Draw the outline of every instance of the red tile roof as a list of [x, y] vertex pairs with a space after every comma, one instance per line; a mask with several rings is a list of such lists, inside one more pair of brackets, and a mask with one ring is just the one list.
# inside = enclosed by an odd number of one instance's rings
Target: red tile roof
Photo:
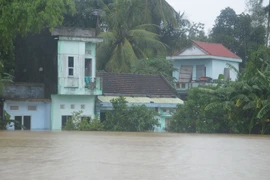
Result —
[[108, 94], [126, 95], [143, 96], [176, 96], [176, 93], [174, 89], [167, 81], [163, 76], [159, 75], [151, 75], [131, 74], [127, 74], [107, 73], [98, 73], [98, 76], [102, 77], [103, 85], [103, 93], [104, 95]]
[[221, 44], [215, 43], [201, 42], [197, 41], [193, 41], [194, 44], [203, 50], [210, 55], [214, 56], [225, 57], [238, 59], [242, 59], [241, 58], [232, 52], [224, 46]]

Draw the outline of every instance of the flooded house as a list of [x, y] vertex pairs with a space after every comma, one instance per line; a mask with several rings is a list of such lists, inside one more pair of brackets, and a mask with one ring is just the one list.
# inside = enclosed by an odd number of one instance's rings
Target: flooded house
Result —
[[2, 91], [4, 99], [4, 104], [3, 109], [10, 115], [10, 119], [18, 121], [15, 123], [11, 123], [7, 128], [10, 130], [51, 130], [51, 119], [50, 115], [51, 107], [51, 100], [47, 98], [44, 98], [44, 85], [36, 83], [4, 83]]
[[193, 87], [203, 86], [210, 85], [214, 85], [217, 79], [231, 80], [233, 81], [237, 79], [237, 72], [233, 69], [239, 70], [239, 66], [242, 61], [242, 59], [234, 53], [221, 44], [195, 41], [192, 41], [192, 45], [185, 49], [179, 51], [172, 55], [173, 56], [166, 57], [166, 59], [172, 61], [174, 68], [178, 70], [173, 72], [173, 76], [176, 80], [175, 87], [180, 95], [187, 95], [187, 90]]
[[100, 121], [106, 120], [105, 119], [106, 112], [113, 109], [112, 103], [110, 101], [115, 98], [122, 96], [126, 99], [128, 106], [135, 105], [143, 105], [156, 111], [159, 115], [157, 117], [161, 126], [155, 128], [155, 132], [164, 132], [169, 124], [172, 116], [175, 112], [178, 105], [183, 104], [183, 101], [177, 97], [177, 94], [175, 90], [167, 80], [161, 75], [149, 75], [133, 74], [101, 73], [97, 74], [103, 79], [103, 90], [102, 95], [98, 95], [98, 101], [97, 110], [100, 114]]
[[57, 72], [57, 85], [51, 85], [57, 87], [57, 91], [48, 91], [49, 98], [44, 95], [45, 88], [49, 89], [50, 84], [45, 85], [42, 83], [9, 83], [5, 84], [3, 96], [4, 98], [3, 108], [12, 118], [18, 122], [18, 126], [13, 124], [7, 128], [13, 130], [61, 130], [65, 125], [67, 120], [76, 112], [82, 111], [81, 116], [88, 118], [98, 117], [101, 121], [105, 120], [105, 116], [106, 112], [112, 110], [111, 100], [120, 96], [124, 96], [129, 105], [144, 105], [158, 112], [158, 119], [161, 126], [155, 128], [155, 132], [162, 132], [166, 130], [171, 118], [179, 104], [183, 104], [182, 100], [178, 98], [175, 88], [161, 75], [118, 74], [116, 73], [96, 73], [96, 44], [103, 41], [101, 38], [97, 38], [94, 30], [88, 29], [69, 28], [59, 27], [53, 30], [51, 34], [57, 45], [57, 60], [56, 64]]
[[57, 54], [58, 79], [57, 90], [57, 94], [52, 94], [51, 97], [52, 102], [51, 115], [51, 130], [61, 130], [70, 116], [71, 118], [73, 111], [82, 111], [82, 116], [87, 117], [95, 117], [95, 97], [102, 94], [101, 82], [99, 77], [96, 77], [96, 44], [103, 41], [101, 38], [97, 38], [95, 34], [95, 30], [88, 29], [68, 28], [55, 28], [52, 32], [53, 37], [58, 40], [57, 45], [58, 49]]

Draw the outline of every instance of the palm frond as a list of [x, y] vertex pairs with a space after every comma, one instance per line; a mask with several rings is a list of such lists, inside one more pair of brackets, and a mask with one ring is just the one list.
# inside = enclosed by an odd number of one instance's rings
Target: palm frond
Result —
[[257, 118], [261, 119], [262, 118], [268, 113], [270, 112], [270, 102], [269, 102], [265, 105], [264, 106], [264, 107], [260, 109], [260, 110], [257, 115]]
[[209, 111], [210, 110], [215, 109], [221, 106], [222, 105], [218, 102], [213, 102], [209, 104], [205, 107], [205, 111]]

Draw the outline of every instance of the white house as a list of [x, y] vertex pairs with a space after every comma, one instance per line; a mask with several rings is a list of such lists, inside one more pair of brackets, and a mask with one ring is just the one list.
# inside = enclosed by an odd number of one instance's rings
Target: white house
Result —
[[178, 71], [173, 72], [173, 77], [175, 77], [177, 81], [176, 86], [177, 89], [187, 89], [198, 86], [199, 82], [207, 83], [210, 79], [214, 80], [222, 77], [227, 80], [233, 80], [233, 81], [237, 79], [237, 74], [234, 69], [229, 68], [228, 64], [232, 65], [235, 69], [239, 70], [239, 65], [242, 61], [242, 59], [221, 44], [193, 41], [191, 47], [185, 49], [178, 52], [171, 56], [166, 58], [167, 60], [171, 60], [174, 66]]

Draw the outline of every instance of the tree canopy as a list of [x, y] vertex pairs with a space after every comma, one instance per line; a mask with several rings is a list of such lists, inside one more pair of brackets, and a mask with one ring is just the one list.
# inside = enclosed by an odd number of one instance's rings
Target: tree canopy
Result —
[[34, 32], [38, 33], [44, 28], [52, 28], [62, 23], [64, 19], [64, 15], [69, 13], [73, 14], [75, 11], [74, 0], [37, 0], [33, 1], [29, 0], [0, 0], [0, 56], [0, 60], [6, 67], [8, 69], [7, 72], [10, 72], [10, 69], [14, 68], [14, 50], [13, 41], [17, 35], [26, 36], [29, 32]]
[[121, 0], [115, 0], [108, 4], [103, 4], [102, 9], [104, 12], [102, 17], [102, 21], [105, 25], [103, 31], [100, 36], [104, 38], [104, 42], [98, 47], [97, 55], [99, 63], [99, 69], [106, 69], [107, 71], [122, 72], [130, 72], [131, 68], [131, 65], [139, 59], [150, 58], [162, 56], [165, 57], [167, 53], [167, 46], [159, 39], [159, 32], [162, 27], [166, 27], [169, 25], [176, 26], [180, 17], [170, 5], [164, 0], [160, 1], [154, 0]]
[[253, 22], [251, 16], [248, 14], [244, 14], [244, 13], [237, 15], [234, 10], [230, 8], [225, 8], [227, 9], [222, 10], [220, 14], [217, 18], [214, 26], [212, 30], [210, 35], [210, 39], [212, 42], [221, 43], [228, 48], [233, 52], [243, 59], [243, 63], [246, 64], [252, 52], [265, 44], [265, 37], [266, 33], [264, 25], [253, 26], [252, 23]]

